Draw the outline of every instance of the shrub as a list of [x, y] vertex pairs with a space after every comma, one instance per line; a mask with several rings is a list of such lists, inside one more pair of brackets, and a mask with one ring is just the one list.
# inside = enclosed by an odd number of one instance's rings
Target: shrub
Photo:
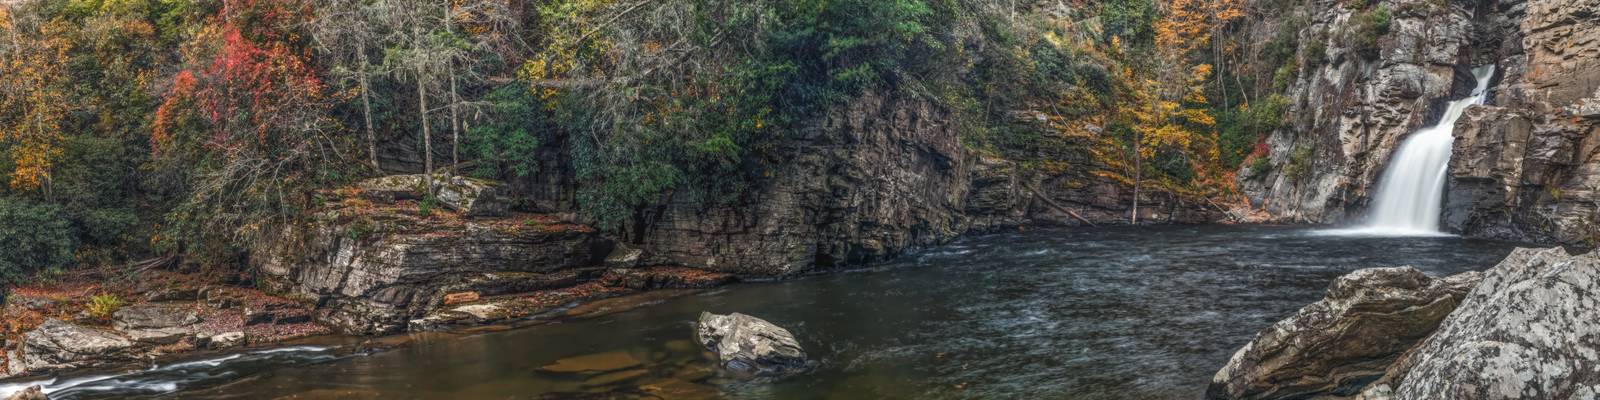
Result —
[[535, 106], [538, 101], [525, 83], [519, 82], [505, 85], [489, 94], [485, 100], [491, 105], [487, 124], [474, 126], [468, 131], [467, 146], [479, 163], [473, 174], [483, 178], [497, 179], [508, 173], [512, 176], [521, 177], [532, 175], [538, 168], [537, 152], [541, 142], [535, 134], [538, 112]]
[[1311, 171], [1314, 148], [1308, 145], [1303, 145], [1298, 147], [1291, 153], [1289, 162], [1284, 168], [1285, 174], [1291, 182], [1298, 183], [1309, 177]]
[[71, 226], [58, 206], [33, 203], [13, 198], [0, 198], [0, 283], [17, 282], [34, 272], [42, 270], [60, 270], [71, 262], [78, 243]]
[[117, 295], [107, 293], [91, 296], [90, 301], [87, 307], [87, 310], [91, 317], [102, 320], [108, 319], [125, 304]]
[[435, 206], [436, 198], [431, 195], [425, 195], [422, 199], [418, 201], [418, 214], [424, 217], [431, 216], [432, 210]]
[[1363, 12], [1353, 16], [1347, 28], [1345, 38], [1347, 42], [1359, 53], [1369, 58], [1378, 56], [1378, 41], [1381, 36], [1390, 32], [1391, 14], [1388, 6], [1380, 6], [1372, 10]]

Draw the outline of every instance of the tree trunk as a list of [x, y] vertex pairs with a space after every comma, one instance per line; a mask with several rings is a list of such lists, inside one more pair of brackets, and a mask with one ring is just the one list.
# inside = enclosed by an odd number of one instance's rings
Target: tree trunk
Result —
[[449, 68], [450, 79], [451, 103], [449, 107], [451, 123], [452, 149], [452, 166], [459, 164], [459, 140], [461, 127], [457, 110], [459, 102], [454, 65], [451, 61]]
[[1138, 224], [1138, 210], [1139, 204], [1140, 188], [1142, 181], [1142, 154], [1141, 150], [1142, 134], [1135, 132], [1135, 138], [1134, 149], [1135, 173], [1130, 220], [1131, 224]]
[[433, 154], [431, 146], [431, 133], [427, 113], [427, 103], [425, 91], [424, 79], [419, 75], [417, 81], [417, 93], [419, 100], [419, 108], [423, 137], [423, 156], [425, 164], [425, 176], [424, 181], [427, 193], [430, 198], [433, 194]]
[[365, 125], [365, 130], [370, 162], [374, 171], [381, 173], [376, 145], [376, 137], [373, 125], [370, 98], [370, 86], [368, 72], [369, 65], [364, 42], [358, 46], [360, 71], [358, 71], [358, 78], [362, 96], [363, 113]]
[[[459, 155], [459, 148], [460, 126], [458, 115], [458, 107], [459, 101], [457, 87], [457, 80], [454, 60], [447, 60], [447, 66], [450, 82], [450, 105], [449, 105], [451, 124], [452, 148], [452, 168], [460, 164]], [[449, 13], [449, 9], [447, 7], [444, 23], [447, 33], [453, 36], [453, 30]]]

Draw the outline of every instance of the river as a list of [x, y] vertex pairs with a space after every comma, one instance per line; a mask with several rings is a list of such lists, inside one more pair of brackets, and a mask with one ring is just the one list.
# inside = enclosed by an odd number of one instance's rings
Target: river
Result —
[[[1303, 228], [1255, 226], [1169, 226], [1159, 227], [1033, 230], [971, 237], [871, 268], [768, 283], [749, 283], [681, 296], [624, 312], [491, 333], [423, 336], [395, 350], [353, 354], [332, 346], [295, 346], [278, 352], [222, 356], [116, 376], [91, 376], [55, 382], [52, 397], [69, 399], [150, 397], [210, 399], [303, 398], [464, 399], [606, 398], [638, 397], [767, 399], [990, 398], [1187, 399], [1199, 397], [1215, 371], [1256, 332], [1320, 297], [1333, 278], [1363, 267], [1413, 265], [1435, 276], [1489, 268], [1515, 246], [1510, 243], [1443, 237], [1394, 238], [1326, 235]], [[748, 313], [791, 329], [817, 364], [811, 373], [776, 382], [744, 383], [716, 377], [703, 355], [690, 344], [693, 320], [702, 311]], [[587, 355], [622, 370], [606, 374], [563, 374], [541, 369], [561, 359]]]

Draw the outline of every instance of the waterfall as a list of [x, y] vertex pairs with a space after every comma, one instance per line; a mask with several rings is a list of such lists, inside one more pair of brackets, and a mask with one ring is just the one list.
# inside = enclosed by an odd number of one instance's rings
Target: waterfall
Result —
[[1467, 107], [1483, 103], [1494, 71], [1494, 65], [1475, 67], [1476, 86], [1469, 97], [1450, 102], [1441, 120], [1435, 125], [1419, 130], [1404, 141], [1395, 153], [1383, 175], [1365, 226], [1361, 230], [1369, 233], [1401, 235], [1438, 234], [1443, 192], [1454, 139], [1453, 132], [1454, 125]]

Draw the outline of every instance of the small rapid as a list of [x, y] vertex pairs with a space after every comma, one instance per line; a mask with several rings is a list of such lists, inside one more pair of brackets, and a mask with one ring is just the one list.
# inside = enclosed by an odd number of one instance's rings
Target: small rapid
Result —
[[1468, 97], [1452, 101], [1437, 124], [1420, 130], [1404, 141], [1391, 160], [1381, 179], [1366, 225], [1346, 233], [1392, 236], [1421, 236], [1442, 235], [1439, 226], [1445, 182], [1454, 140], [1453, 130], [1457, 121], [1468, 107], [1483, 104], [1494, 69], [1493, 64], [1472, 69], [1477, 85]]
[[335, 347], [315, 346], [291, 346], [277, 348], [256, 350], [216, 357], [153, 366], [147, 369], [60, 378], [50, 378], [0, 383], [0, 399], [32, 386], [41, 386], [43, 392], [52, 399], [117, 399], [164, 396], [185, 388], [210, 386], [241, 379], [250, 369], [303, 365], [336, 360], [340, 358]]

